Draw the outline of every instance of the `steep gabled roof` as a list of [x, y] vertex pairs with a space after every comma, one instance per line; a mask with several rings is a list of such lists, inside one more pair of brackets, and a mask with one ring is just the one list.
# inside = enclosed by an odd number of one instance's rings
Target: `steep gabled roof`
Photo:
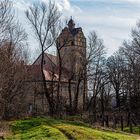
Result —
[[74, 29], [70, 31], [73, 36], [75, 36], [77, 34], [79, 34], [77, 33], [83, 29], [79, 28], [74, 28]]
[[[46, 81], [52, 81], [52, 78], [54, 81], [58, 81], [59, 77], [59, 68], [57, 66], [53, 69], [47, 65], [44, 65], [44, 70], [43, 70], [44, 72]], [[40, 65], [28, 65], [28, 73], [29, 79], [34, 81], [35, 79], [35, 81], [42, 80], [41, 67]], [[69, 75], [68, 71], [64, 68], [62, 68], [62, 75], [61, 80], [64, 82], [68, 82], [68, 75]]]
[[57, 56], [55, 56], [51, 54], [45, 53], [45, 56], [49, 58], [52, 62], [53, 64], [57, 65]]
[[[57, 65], [57, 56], [51, 55], [53, 54], [44, 53], [44, 56], [48, 58], [52, 63], [53, 65]], [[32, 65], [34, 65], [41, 56], [43, 54], [41, 53], [33, 63]]]
[[[44, 64], [44, 71], [45, 77], [47, 81], [51, 81], [53, 78], [54, 75], [54, 80], [57, 81], [58, 81], [59, 75], [59, 67], [57, 65], [57, 57], [53, 55], [46, 53], [44, 55], [48, 60], [46, 64]], [[38, 61], [41, 57], [41, 53], [39, 56], [31, 66], [30, 64], [28, 71], [29, 69], [29, 76], [30, 74], [29, 78], [31, 75], [32, 80], [42, 80], [41, 69], [41, 65], [37, 62], [41, 62], [39, 61]], [[63, 81], [67, 82], [68, 80], [69, 73], [67, 69], [63, 68], [62, 69], [62, 78], [61, 76], [62, 81]]]

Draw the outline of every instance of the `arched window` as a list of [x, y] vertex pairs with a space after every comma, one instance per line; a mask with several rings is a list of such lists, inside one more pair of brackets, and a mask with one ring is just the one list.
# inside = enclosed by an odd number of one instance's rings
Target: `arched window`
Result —
[[73, 40], [71, 43], [72, 46], [75, 45]]

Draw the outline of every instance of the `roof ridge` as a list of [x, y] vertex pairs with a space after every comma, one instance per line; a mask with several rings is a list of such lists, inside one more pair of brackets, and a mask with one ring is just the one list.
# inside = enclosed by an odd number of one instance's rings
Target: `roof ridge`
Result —
[[[49, 53], [45, 53], [45, 54], [54, 65], [57, 66], [51, 59], [51, 57], [50, 59], [48, 55], [47, 54]], [[57, 57], [57, 56], [56, 55], [56, 57]]]
[[[53, 55], [46, 52], [43, 53], [49, 58], [49, 61], [50, 59], [52, 63], [56, 66], [56, 64], [46, 55], [48, 54], [54, 56], [56, 55]], [[35, 63], [42, 54], [41, 52], [40, 54], [32, 64], [33, 66]], [[57, 57], [58, 56], [56, 56], [56, 57]]]

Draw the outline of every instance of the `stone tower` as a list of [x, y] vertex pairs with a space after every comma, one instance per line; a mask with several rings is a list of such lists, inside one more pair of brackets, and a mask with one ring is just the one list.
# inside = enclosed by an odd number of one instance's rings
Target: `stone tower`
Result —
[[76, 74], [77, 73], [81, 70], [83, 70], [83, 63], [85, 62], [86, 56], [86, 39], [84, 35], [81, 27], [77, 28], [75, 28], [75, 24], [73, 19], [71, 18], [68, 23], [67, 25], [68, 26], [64, 28], [61, 33], [57, 39], [58, 45], [62, 48], [60, 52], [62, 60], [62, 66], [67, 69], [67, 70]]

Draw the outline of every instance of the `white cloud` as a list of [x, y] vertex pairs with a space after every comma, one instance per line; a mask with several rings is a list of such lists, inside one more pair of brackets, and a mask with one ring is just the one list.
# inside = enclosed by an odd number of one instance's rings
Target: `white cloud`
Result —
[[[136, 4], [136, 3], [140, 3], [140, 0], [118, 0], [119, 2], [129, 2], [129, 3], [133, 3]], [[114, 0], [114, 1], [117, 1], [117, 0]], [[113, 0], [112, 0], [113, 1]]]
[[32, 4], [28, 1], [22, 0], [18, 1], [20, 0], [13, 0], [13, 4], [14, 8], [15, 8], [21, 11], [24, 11]]
[[[66, 10], [70, 10], [71, 8], [71, 6], [68, 0], [57, 0], [56, 2], [59, 10], [61, 11]], [[73, 10], [73, 9], [72, 8], [72, 10]]]
[[[60, 12], [61, 12], [65, 15], [68, 14], [68, 16], [70, 12], [71, 14], [75, 12], [76, 11], [77, 12], [81, 12], [81, 10], [78, 6], [74, 5], [71, 5], [70, 1], [68, 0], [52, 0], [54, 3], [55, 1], [55, 3], [57, 6]], [[41, 0], [44, 2], [48, 4], [48, 0]]]
[[[128, 39], [130, 34], [131, 28], [136, 25], [135, 24], [137, 20], [140, 16], [140, 9], [139, 11], [136, 7], [136, 11], [128, 8], [129, 7], [121, 8], [117, 7], [117, 9], [113, 9], [113, 7], [109, 7], [109, 9], [104, 9], [104, 7], [99, 7], [95, 9], [94, 10], [95, 7], [88, 9], [90, 7], [83, 8], [82, 10], [82, 7], [77, 3], [83, 1], [87, 3], [89, 2], [87, 1], [96, 2], [102, 2], [107, 3], [111, 2], [116, 3], [125, 3], [134, 4], [138, 5], [140, 2], [140, 0], [53, 0], [56, 4], [57, 5], [59, 10], [63, 13], [63, 19], [68, 18], [72, 15], [77, 22], [81, 24], [79, 25], [84, 28], [83, 29], [87, 36], [89, 32], [93, 30], [96, 30], [99, 35], [99, 37], [103, 38], [106, 46], [107, 46], [109, 54], [113, 53], [120, 45], [121, 47], [122, 42], [124, 39]], [[25, 0], [14, 0], [14, 6], [18, 9], [23, 12], [31, 3], [31, 1]], [[33, 1], [37, 1], [41, 2], [42, 1], [48, 3], [48, 0], [31, 0]], [[24, 17], [22, 20], [23, 23], [26, 23]], [[34, 46], [33, 42], [31, 42], [31, 46]], [[76, 2], [75, 4], [71, 3], [71, 1]], [[19, 16], [21, 17], [20, 19], [24, 16]]]
[[[105, 46], [106, 46], [108, 50], [108, 54], [112, 54], [115, 51], [121, 46], [123, 41], [129, 39], [131, 32], [131, 28], [135, 26], [136, 23], [140, 16], [140, 11], [137, 6], [139, 2], [140, 4], [140, 0], [76, 0], [77, 1], [72, 0], [75, 2], [80, 1], [78, 2], [84, 1], [86, 5], [88, 1], [90, 1], [94, 3], [96, 1], [96, 3], [99, 2], [110, 3], [108, 2], [115, 3], [129, 3], [129, 7], [128, 4], [125, 8], [125, 6], [118, 5], [112, 4], [114, 5], [109, 5], [107, 9], [102, 6], [103, 7], [93, 7], [95, 6], [83, 7], [88, 10], [86, 10], [81, 13], [83, 14], [77, 14], [75, 11], [75, 16], [80, 23], [84, 28], [86, 32], [86, 35], [88, 35], [88, 33], [94, 30], [97, 31], [98, 35], [104, 40]], [[134, 6], [130, 4], [136, 4], [135, 8]], [[115, 9], [112, 7], [115, 6]], [[83, 2], [82, 7], [84, 4]], [[133, 10], [131, 9], [132, 7], [133, 9]]]
[[68, 0], [55, 0], [55, 2], [59, 10], [63, 15], [64, 18], [68, 18], [76, 13], [79, 14], [83, 11], [79, 8], [79, 7], [75, 5], [71, 5], [70, 1]]
[[70, 0], [70, 1], [83, 2], [101, 2], [110, 3], [108, 2], [113, 3], [119, 3], [117, 2], [121, 3], [125, 3], [124, 2], [136, 4], [140, 3], [140, 0]]
[[[74, 17], [74, 15], [78, 15], [79, 16], [82, 12], [81, 8], [76, 5], [72, 5], [70, 1], [71, 0], [51, 0], [51, 2], [54, 2], [58, 8], [58, 9], [62, 14], [62, 16], [61, 17], [64, 22], [68, 20], [71, 16]], [[48, 4], [49, 2], [49, 0], [42, 0], [40, 1], [44, 2]]]

